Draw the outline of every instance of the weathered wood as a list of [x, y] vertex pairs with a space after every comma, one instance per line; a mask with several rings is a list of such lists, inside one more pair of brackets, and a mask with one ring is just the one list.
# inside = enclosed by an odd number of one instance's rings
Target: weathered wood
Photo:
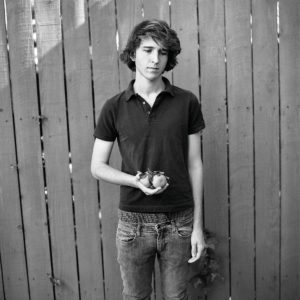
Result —
[[155, 1], [145, 1], [143, 2], [143, 6], [144, 18], [147, 19], [151, 19], [153, 18], [163, 20], [167, 22], [168, 23], [170, 23], [170, 11], [169, 0], [159, 0]]
[[[119, 48], [120, 52], [125, 48], [129, 35], [134, 26], [142, 20], [142, 0], [116, 0], [117, 8], [117, 20], [119, 43]], [[134, 78], [134, 73], [130, 71], [130, 69], [124, 63], [120, 62], [119, 66], [120, 86], [121, 91], [127, 88], [130, 80]]]
[[0, 255], [0, 299], [5, 300], [5, 295], [4, 291], [3, 280], [2, 273], [3, 273], [2, 269], [1, 256], [1, 252]]
[[[198, 53], [199, 49], [198, 40], [197, 1], [193, 0], [184, 1], [176, 0], [171, 2], [171, 20], [170, 22], [172, 27], [177, 33], [180, 40], [182, 50], [178, 57], [178, 64], [173, 71], [173, 81], [175, 85], [192, 92], [199, 98], [199, 57]], [[192, 300], [197, 299], [200, 292], [191, 287], [189, 288], [189, 296]], [[196, 269], [196, 263], [192, 266]]]
[[[91, 36], [93, 51], [93, 75], [95, 99], [95, 111], [97, 119], [105, 101], [110, 98], [119, 91], [118, 56], [116, 41], [116, 24], [115, 5], [112, 0], [104, 5], [97, 1], [90, 1], [89, 6], [91, 26]], [[121, 299], [122, 288], [122, 284], [119, 267], [117, 260], [117, 255], [115, 243], [115, 234], [117, 223], [117, 210], [119, 198], [119, 187], [111, 184], [101, 182], [100, 189], [100, 197], [102, 232], [103, 250], [103, 259], [105, 286], [105, 293], [106, 299]], [[113, 166], [120, 168], [119, 154], [115, 146], [110, 160]]]
[[30, 1], [9, 1], [7, 4], [8, 36], [10, 53], [10, 68], [16, 135], [16, 146], [17, 146], [20, 187], [22, 198], [23, 216], [23, 220], [25, 232], [26, 253], [31, 299], [53, 299], [53, 288], [47, 274], [51, 274], [51, 263], [48, 234], [45, 195], [44, 185], [39, 117], [36, 76], [34, 58], [34, 45], [32, 29], [31, 9], [31, 5]]
[[300, 101], [300, 63], [300, 41], [299, 37], [300, 19], [300, 2], [295, 0], [280, 1], [280, 61], [280, 68], [281, 130], [281, 227], [281, 299], [290, 300], [300, 298], [300, 259], [299, 255], [300, 251], [299, 235], [300, 221], [300, 208], [299, 203], [300, 187], [299, 183], [300, 173], [300, 161], [299, 157], [300, 149]]
[[254, 282], [254, 191], [253, 168], [253, 118], [252, 95], [252, 71], [251, 48], [250, 9], [250, 1], [235, 1], [225, 1], [226, 23], [227, 76], [228, 104], [229, 154], [229, 163], [230, 201], [231, 273], [231, 287], [233, 299], [253, 300], [255, 295]]
[[171, 3], [171, 26], [177, 33], [180, 40], [182, 51], [178, 57], [178, 65], [174, 68], [173, 75], [174, 84], [191, 91], [199, 98], [199, 76], [198, 53], [198, 36], [197, 13], [196, 6], [197, 8], [197, 0], [191, 0], [185, 1], [177, 0], [173, 0]]
[[[178, 32], [183, 50], [174, 71], [164, 74], [177, 85], [193, 91], [200, 99], [207, 127], [203, 132], [204, 198], [205, 226], [216, 234], [218, 243], [216, 250], [221, 262], [221, 272], [225, 280], [216, 282], [208, 292], [206, 300], [251, 299], [294, 300], [300, 298], [299, 279], [299, 183], [300, 172], [299, 101], [299, 54], [300, 4], [295, 0], [280, 1], [280, 45], [277, 44], [276, 19], [277, 0], [219, 1], [192, 0], [184, 1], [118, 0], [114, 1], [82, 0], [58, 1], [39, 0], [34, 3], [37, 20], [38, 74], [35, 69], [34, 63], [30, 0], [18, 1], [0, 1], [0, 250], [0, 299], [54, 299], [53, 290], [57, 299], [121, 299], [122, 283], [116, 256], [115, 235], [119, 197], [119, 186], [100, 183], [100, 201], [96, 182], [90, 175], [89, 167], [92, 148], [94, 122], [106, 100], [127, 87], [134, 74], [118, 58], [134, 25], [143, 19], [154, 18], [166, 20]], [[161, 296], [159, 271], [156, 273], [152, 298], [159, 300]], [[109, 163], [119, 169], [121, 161], [116, 144]], [[203, 299], [202, 291], [190, 290], [190, 300]], [[60, 280], [61, 284], [53, 289], [47, 273]], [[98, 218], [99, 200], [101, 209], [101, 225]], [[7, 11], [7, 33], [5, 21], [4, 3]], [[252, 11], [252, 45], [250, 16]], [[50, 246], [53, 263], [51, 270]], [[91, 41], [89, 46], [89, 24]]]
[[15, 144], [14, 127], [12, 113], [8, 58], [7, 45], [7, 36], [5, 23], [4, 6], [3, 1], [0, 1], [0, 94], [0, 135], [1, 139], [0, 156], [0, 235], [1, 239], [0, 248], [3, 277], [3, 281], [5, 293], [7, 299], [21, 299], [29, 300], [29, 295], [23, 234], [22, 218], [19, 189]]
[[90, 165], [91, 153], [93, 145], [93, 138], [92, 134], [94, 126], [93, 101], [92, 94], [91, 68], [89, 46], [89, 31], [86, 0], [62, 1], [63, 26], [66, 76], [70, 147], [72, 162], [72, 176], [74, 203], [76, 220], [76, 230], [81, 299], [104, 299], [104, 293], [102, 269], [102, 257], [98, 198], [97, 183], [92, 177], [90, 171]]
[[69, 163], [68, 134], [66, 115], [66, 109], [62, 47], [62, 38], [60, 12], [60, 2], [56, 0], [54, 1], [36, 1], [35, 6], [36, 10], [37, 42], [39, 65], [39, 84], [40, 90], [41, 112], [45, 119], [42, 124], [45, 159], [45, 167], [47, 191], [47, 199], [49, 210], [49, 216], [54, 278], [60, 280], [60, 285], [55, 287], [56, 299], [79, 299], [76, 256], [71, 186]]
[[[143, 4], [143, 8], [144, 18], [147, 19], [158, 19], [163, 20], [169, 24], [170, 24], [170, 9], [169, 0], [158, 0], [154, 1], [144, 1]], [[170, 71], [163, 74], [164, 77], [168, 78], [169, 81], [172, 82], [172, 71]]]
[[280, 221], [279, 184], [279, 100], [278, 77], [278, 54], [277, 31], [277, 1], [256, 0], [252, 2], [253, 30], [253, 68], [254, 90], [254, 120], [255, 138], [254, 142], [255, 150], [255, 204], [256, 218], [255, 222], [256, 226], [256, 299], [280, 299], [279, 294], [279, 255]]
[[229, 290], [230, 286], [229, 275], [229, 253], [228, 186], [228, 168], [227, 131], [226, 127], [227, 123], [227, 113], [225, 56], [224, 2], [218, 0], [210, 1], [200, 0], [198, 3], [199, 19], [200, 65], [201, 104], [206, 126], [203, 132], [203, 152], [204, 174], [204, 215], [205, 227], [215, 235], [218, 242], [216, 249], [216, 253], [220, 262], [220, 274], [224, 277], [224, 281], [217, 278], [208, 294], [208, 299], [213, 300], [229, 299]]

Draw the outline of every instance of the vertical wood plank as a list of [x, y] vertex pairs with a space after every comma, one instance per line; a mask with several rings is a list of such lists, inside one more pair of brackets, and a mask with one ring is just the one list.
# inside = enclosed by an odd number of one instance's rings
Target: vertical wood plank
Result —
[[300, 41], [299, 37], [300, 19], [300, 2], [296, 0], [290, 0], [288, 1], [280, 1], [280, 68], [281, 112], [281, 176], [282, 180], [281, 187], [281, 209], [281, 295], [281, 299], [290, 300], [300, 298], [300, 260], [299, 255], [300, 251], [299, 236], [300, 218], [299, 220], [300, 208], [299, 203], [300, 187], [299, 183], [300, 173], [300, 159], [299, 155], [300, 151], [300, 107], [299, 103], [300, 95], [300, 88], [299, 84], [300, 80]]
[[228, 215], [228, 168], [227, 131], [226, 127], [227, 123], [225, 53], [224, 49], [225, 45], [224, 12], [224, 2], [218, 0], [210, 1], [200, 0], [198, 8], [199, 16], [200, 56], [201, 100], [203, 113], [206, 124], [203, 134], [204, 187], [204, 215], [205, 227], [215, 235], [218, 242], [216, 249], [216, 254], [220, 262], [220, 273], [224, 278], [224, 280], [216, 279], [208, 294], [208, 299], [213, 300], [229, 299], [229, 290], [230, 286], [229, 273], [229, 235], [228, 228], [229, 224]]
[[2, 268], [1, 257], [1, 252], [0, 255], [0, 299], [5, 300], [5, 296], [3, 282], [3, 278], [2, 274], [3, 274]]
[[[127, 41], [129, 35], [134, 26], [142, 20], [142, 0], [117, 0], [117, 22], [118, 26], [119, 46], [120, 52], [125, 48]], [[128, 67], [124, 63], [120, 62], [119, 66], [120, 86], [121, 91], [127, 88], [130, 80], [134, 78], [134, 75]]]
[[253, 170], [253, 118], [252, 95], [252, 72], [251, 49], [250, 10], [250, 1], [235, 1], [225, 1], [226, 23], [227, 74], [228, 92], [229, 161], [230, 201], [230, 225], [231, 247], [231, 295], [233, 299], [253, 300], [255, 296], [254, 277], [254, 193]]
[[255, 186], [256, 236], [256, 299], [279, 299], [279, 247], [280, 221], [279, 184], [279, 100], [278, 77], [278, 54], [277, 31], [277, 1], [257, 0], [252, 1], [253, 23], [253, 68], [254, 90], [254, 113], [255, 135]]
[[[170, 22], [172, 27], [177, 33], [180, 40], [182, 50], [178, 57], [178, 64], [173, 71], [173, 80], [174, 84], [184, 89], [186, 89], [194, 93], [199, 98], [199, 76], [198, 47], [198, 36], [197, 5], [197, 1], [193, 0], [184, 1], [176, 0], [172, 0], [171, 5], [171, 11]], [[195, 290], [191, 287], [189, 290], [189, 297], [192, 299], [197, 299], [199, 292]]]
[[[103, 4], [99, 1], [89, 1], [89, 9], [91, 28], [91, 36], [93, 51], [93, 75], [95, 102], [96, 120], [105, 101], [114, 95], [119, 92], [118, 55], [116, 41], [116, 24], [115, 5], [113, 0]], [[105, 282], [105, 293], [106, 299], [121, 299], [122, 289], [122, 284], [119, 267], [117, 260], [117, 253], [115, 243], [115, 234], [117, 223], [117, 210], [119, 198], [119, 187], [111, 184], [101, 182], [100, 187], [100, 197], [102, 229], [103, 253], [104, 278]], [[120, 168], [120, 158], [116, 145], [112, 153], [110, 162], [115, 167]]]
[[69, 162], [68, 136], [66, 114], [64, 80], [63, 66], [60, 3], [58, 0], [52, 1], [43, 1], [35, 1], [37, 32], [37, 42], [39, 65], [39, 79], [40, 89], [41, 113], [45, 118], [43, 122], [43, 137], [45, 158], [47, 191], [49, 211], [51, 241], [53, 261], [54, 277], [60, 280], [61, 284], [55, 287], [56, 299], [79, 299], [74, 229], [71, 187], [70, 177]]
[[143, 3], [143, 7], [144, 15], [145, 19], [149, 19], [153, 18], [163, 20], [167, 22], [168, 24], [170, 23], [169, 4], [169, 0], [165, 0], [149, 1], [145, 0]]
[[30, 295], [31, 299], [53, 299], [53, 288], [47, 274], [51, 274], [51, 264], [48, 235], [46, 208], [42, 162], [38, 104], [35, 68], [34, 61], [31, 9], [31, 5], [30, 1], [7, 1], [8, 35], [10, 54], [10, 66], [13, 104], [14, 108], [14, 113], [20, 182], [20, 189], [22, 197], [23, 217], [25, 236], [28, 271], [28, 275], [30, 287]]
[[177, 33], [180, 40], [182, 51], [178, 57], [178, 65], [174, 68], [173, 75], [174, 84], [191, 91], [199, 98], [199, 77], [198, 54], [198, 35], [197, 12], [197, 0], [191, 0], [184, 1], [176, 0], [172, 0], [171, 5], [171, 26]]
[[92, 178], [90, 171], [90, 160], [93, 142], [93, 138], [92, 134], [94, 126], [94, 121], [91, 74], [89, 43], [89, 31], [86, 0], [62, 1], [62, 12], [65, 58], [66, 79], [69, 125], [69, 133], [72, 162], [72, 177], [76, 222], [76, 230], [79, 270], [81, 299], [104, 299], [104, 294], [102, 268], [102, 257], [98, 199], [97, 185], [96, 181]]
[[[143, 6], [144, 18], [147, 19], [153, 19], [151, 18], [163, 20], [169, 24], [170, 24], [170, 11], [169, 0], [158, 0], [154, 1], [145, 1], [143, 2]], [[172, 82], [172, 71], [170, 71], [163, 74], [164, 77], [168, 78], [169, 81]]]
[[1, 139], [0, 156], [0, 233], [1, 239], [0, 248], [4, 287], [7, 299], [18, 299], [21, 297], [26, 300], [29, 299], [29, 295], [26, 265], [26, 261], [24, 249], [23, 232], [21, 211], [19, 193], [16, 154], [15, 148], [14, 129], [12, 114], [11, 98], [11, 94], [9, 78], [9, 71], [7, 47], [7, 36], [5, 24], [4, 2], [0, 0], [0, 135]]

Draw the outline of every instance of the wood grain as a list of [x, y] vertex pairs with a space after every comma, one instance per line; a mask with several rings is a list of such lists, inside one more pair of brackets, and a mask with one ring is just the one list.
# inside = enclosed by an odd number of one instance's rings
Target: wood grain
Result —
[[93, 132], [94, 124], [91, 67], [89, 44], [89, 30], [87, 1], [83, 0], [73, 1], [63, 1], [62, 5], [64, 44], [68, 115], [70, 145], [72, 168], [72, 181], [76, 229], [76, 236], [78, 256], [81, 299], [104, 299], [102, 253], [100, 227], [97, 183], [92, 177], [90, 171], [90, 165], [91, 153], [93, 146]]
[[7, 35], [5, 23], [4, 4], [2, 0], [0, 4], [0, 92], [0, 134], [1, 138], [0, 157], [0, 235], [1, 239], [0, 248], [5, 295], [7, 299], [17, 299], [21, 297], [25, 300], [29, 300], [29, 293], [26, 263], [23, 226], [18, 177], [18, 168], [16, 156], [13, 114], [11, 100], [11, 94], [7, 44]]
[[77, 263], [75, 247], [75, 243], [74, 222], [70, 172], [69, 165], [68, 126], [67, 126], [63, 60], [62, 43], [62, 32], [60, 14], [60, 1], [38, 1], [35, 3], [37, 32], [37, 43], [39, 75], [39, 84], [41, 108], [41, 114], [45, 117], [42, 128], [43, 134], [43, 142], [45, 158], [45, 168], [47, 192], [47, 200], [49, 211], [50, 232], [51, 238], [51, 246], [53, 261], [53, 276], [60, 281], [60, 285], [55, 287], [56, 299], [79, 299], [79, 292], [77, 270]]
[[215, 235], [218, 242], [216, 249], [216, 254], [220, 262], [220, 274], [225, 279], [217, 278], [213, 286], [209, 291], [208, 295], [208, 299], [229, 299], [230, 280], [229, 271], [229, 229], [228, 202], [228, 156], [227, 141], [228, 137], [227, 130], [227, 109], [225, 47], [224, 8], [224, 1], [216, 1], [199, 1], [198, 7], [199, 15], [200, 56], [201, 100], [202, 109], [206, 126], [203, 132], [203, 152], [204, 174], [204, 213], [205, 227]]
[[255, 222], [256, 226], [256, 295], [257, 299], [279, 299], [279, 260], [280, 250], [279, 246], [280, 238], [280, 209], [279, 194], [280, 184], [279, 180], [280, 176], [279, 171], [279, 98], [278, 75], [278, 53], [277, 30], [277, 1], [253, 1], [252, 5], [253, 19], [253, 76], [254, 96], [255, 152], [255, 204], [256, 218]]
[[300, 173], [300, 137], [299, 133], [300, 127], [300, 88], [299, 84], [300, 76], [300, 54], [299, 50], [300, 44], [299, 34], [300, 22], [300, 1], [290, 0], [288, 1], [281, 1], [279, 5], [280, 23], [280, 95], [281, 105], [280, 109], [281, 127], [281, 299], [285, 299], [290, 300], [300, 298], [300, 286], [299, 282], [300, 274], [300, 263], [299, 254], [300, 250], [299, 237], [300, 220], [299, 218], [300, 210], [299, 203], [300, 187], [299, 183]]
[[250, 1], [235, 1], [225, 1], [225, 6], [227, 70], [228, 114], [229, 146], [229, 168], [230, 198], [230, 226], [231, 282], [232, 298], [247, 300], [254, 299], [255, 292], [254, 285], [254, 199], [253, 141], [252, 70], [250, 14]]

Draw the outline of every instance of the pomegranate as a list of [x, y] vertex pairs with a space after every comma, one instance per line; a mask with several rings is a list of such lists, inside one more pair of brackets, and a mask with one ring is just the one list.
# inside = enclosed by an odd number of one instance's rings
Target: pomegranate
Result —
[[160, 187], [162, 188], [168, 183], [169, 179], [164, 173], [165, 172], [157, 171], [151, 171], [149, 168], [148, 171], [144, 172], [145, 173], [139, 172], [138, 171], [140, 178], [140, 182], [145, 186], [149, 188], [154, 189]]
[[152, 179], [152, 184], [154, 188], [163, 187], [167, 184], [167, 180], [166, 175], [158, 173], [160, 174], [155, 174]]
[[144, 186], [149, 188], [151, 185], [151, 184], [148, 174], [144, 173], [141, 175], [140, 176], [140, 180], [139, 180]]

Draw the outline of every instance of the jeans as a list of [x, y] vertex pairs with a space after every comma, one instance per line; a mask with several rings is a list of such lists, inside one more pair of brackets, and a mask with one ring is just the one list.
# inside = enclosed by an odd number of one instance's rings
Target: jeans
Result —
[[189, 209], [182, 212], [160, 214], [129, 213], [129, 219], [127, 213], [119, 214], [119, 221], [117, 230], [116, 241], [118, 253], [118, 261], [120, 265], [121, 274], [123, 282], [123, 300], [146, 300], [150, 299], [152, 291], [151, 285], [154, 268], [155, 259], [157, 258], [159, 264], [161, 279], [161, 287], [163, 299], [168, 300], [183, 300], [187, 299], [188, 270], [188, 260], [191, 256], [191, 237], [193, 221], [193, 210]]

